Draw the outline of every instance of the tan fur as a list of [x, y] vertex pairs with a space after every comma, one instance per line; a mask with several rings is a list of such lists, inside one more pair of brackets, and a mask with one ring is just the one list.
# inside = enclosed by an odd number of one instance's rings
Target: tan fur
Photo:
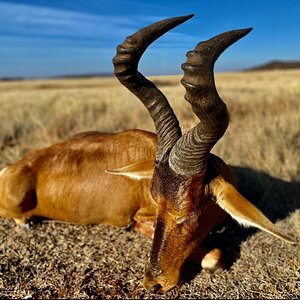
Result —
[[135, 130], [114, 134], [106, 134], [94, 132], [81, 133], [66, 141], [38, 150], [33, 151], [21, 160], [7, 167], [5, 171], [0, 178], [0, 216], [20, 219], [35, 216], [40, 216], [52, 219], [83, 224], [94, 224], [103, 223], [120, 226], [125, 226], [131, 223], [133, 219], [151, 215], [153, 220], [155, 209], [150, 194], [150, 180], [134, 181], [122, 176], [116, 176], [104, 173], [106, 169], [117, 168], [145, 160], [155, 160], [156, 135], [148, 132]]

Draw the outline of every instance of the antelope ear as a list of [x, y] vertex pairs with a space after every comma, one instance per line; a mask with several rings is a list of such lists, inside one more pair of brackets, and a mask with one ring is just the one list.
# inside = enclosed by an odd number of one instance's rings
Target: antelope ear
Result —
[[111, 174], [125, 176], [135, 180], [147, 179], [151, 179], [153, 175], [154, 167], [154, 161], [152, 160], [147, 160], [149, 161], [144, 161], [129, 165], [121, 168], [104, 170], [106, 173]]
[[209, 189], [211, 193], [215, 199], [217, 204], [224, 210], [233, 218], [241, 224], [245, 226], [251, 226], [256, 227], [290, 243], [296, 244], [297, 242], [288, 237], [285, 233], [278, 228], [261, 212], [252, 204], [239, 193], [232, 185], [225, 181], [222, 176], [217, 176], [209, 185]]

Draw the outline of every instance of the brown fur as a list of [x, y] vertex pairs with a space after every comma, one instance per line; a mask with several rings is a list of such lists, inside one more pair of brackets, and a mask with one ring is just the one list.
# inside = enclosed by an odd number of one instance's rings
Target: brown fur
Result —
[[[209, 269], [215, 269], [221, 265], [222, 253], [217, 257], [209, 254], [211, 249], [201, 249], [201, 243], [210, 231], [217, 225], [224, 221], [226, 214], [212, 199], [209, 193], [209, 183], [216, 177], [221, 174], [228, 182], [235, 184], [235, 179], [231, 170], [220, 158], [210, 154], [208, 160], [208, 168], [203, 173], [192, 176], [184, 176], [176, 174], [168, 165], [168, 153], [156, 166], [153, 178], [152, 189], [152, 194], [158, 205], [157, 217], [154, 238], [150, 255], [149, 261], [146, 265], [143, 283], [146, 288], [150, 290], [155, 287], [155, 292], [165, 292], [176, 285], [180, 279], [181, 270], [185, 261], [191, 256], [194, 260], [198, 254], [199, 256], [197, 260], [206, 258], [203, 264]], [[208, 260], [211, 256], [215, 257], [215, 260]]]
[[156, 215], [150, 196], [150, 180], [133, 181], [125, 177], [111, 175], [105, 173], [105, 169], [120, 167], [147, 159], [154, 159], [156, 143], [156, 138], [154, 134], [144, 131], [132, 130], [114, 134], [106, 134], [94, 132], [81, 133], [66, 141], [38, 150], [33, 151], [19, 161], [7, 167], [4, 173], [0, 178], [0, 215], [4, 217], [19, 218], [38, 216], [69, 222], [85, 224], [94, 224], [103, 223], [120, 226], [125, 226], [131, 223], [134, 218], [141, 218]]

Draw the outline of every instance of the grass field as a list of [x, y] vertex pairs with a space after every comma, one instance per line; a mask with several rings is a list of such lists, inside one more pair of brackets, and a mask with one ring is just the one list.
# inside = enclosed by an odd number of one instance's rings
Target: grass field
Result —
[[[240, 191], [247, 196], [274, 221], [294, 238], [300, 236], [300, 70], [285, 70], [218, 74], [215, 79], [219, 93], [228, 106], [231, 117], [229, 128], [212, 152], [220, 156], [228, 163], [234, 166], [238, 176]], [[101, 297], [154, 298], [142, 288], [140, 281], [143, 275], [143, 265], [152, 243], [145, 237], [120, 229], [102, 225], [92, 226], [82, 226], [47, 222], [35, 225], [29, 233], [14, 226], [13, 221], [0, 219], [0, 298], [40, 297], [47, 298], [86, 298]], [[49, 145], [84, 130], [117, 131], [132, 128], [138, 128], [153, 131], [155, 127], [142, 104], [113, 78], [92, 78], [86, 79], [44, 80], [11, 82], [0, 82], [0, 169], [19, 158], [31, 149]], [[212, 234], [227, 245], [227, 254], [231, 263], [227, 270], [214, 274], [194, 269], [185, 273], [186, 282], [160, 298], [296, 298], [300, 296], [300, 280], [299, 247], [282, 242], [261, 232], [241, 228], [229, 219], [222, 232]], [[184, 100], [184, 89], [180, 84], [180, 75], [151, 78], [165, 94], [179, 119], [184, 132], [198, 122], [189, 105]]]

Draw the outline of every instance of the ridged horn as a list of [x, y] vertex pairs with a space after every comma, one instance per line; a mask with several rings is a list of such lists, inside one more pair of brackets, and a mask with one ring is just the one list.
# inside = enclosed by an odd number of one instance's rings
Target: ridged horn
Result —
[[157, 134], [158, 140], [156, 160], [160, 161], [164, 153], [175, 144], [175, 143], [181, 136], [181, 130], [177, 119], [165, 96], [162, 93], [152, 82], [145, 78], [142, 74], [138, 72], [138, 64], [141, 57], [149, 45], [165, 33], [175, 27], [193, 17], [193, 15], [184, 16], [171, 18], [160, 21], [143, 28], [125, 39], [123, 43], [117, 47], [117, 55], [113, 58], [113, 62], [115, 69], [115, 75], [122, 84], [139, 98], [148, 110], [154, 122]]
[[172, 149], [170, 154], [169, 161], [170, 167], [178, 174], [189, 176], [204, 172], [206, 168], [208, 154], [217, 141], [222, 137], [226, 130], [229, 122], [229, 116], [226, 105], [219, 96], [216, 90], [213, 71], [215, 62], [223, 51], [235, 42], [250, 32], [252, 28], [229, 31], [216, 36], [206, 41], [199, 43], [193, 51], [187, 52], [187, 59], [186, 63], [182, 64], [184, 75], [181, 82], [186, 89], [185, 99], [192, 105], [193, 111], [200, 120], [200, 123], [191, 129], [178, 140]]

